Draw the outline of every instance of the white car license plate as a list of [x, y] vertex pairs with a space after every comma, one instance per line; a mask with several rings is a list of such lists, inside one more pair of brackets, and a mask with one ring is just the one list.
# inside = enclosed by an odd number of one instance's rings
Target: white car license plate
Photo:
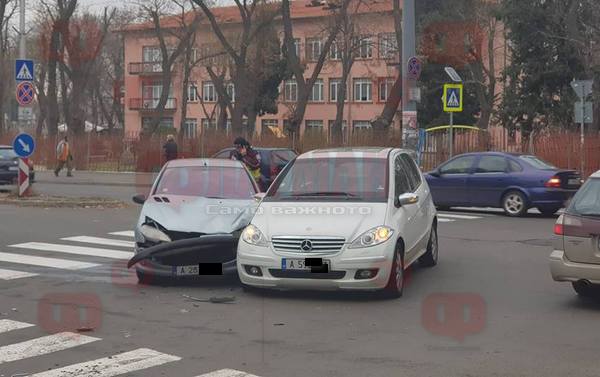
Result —
[[569, 179], [568, 182], [569, 185], [578, 185], [580, 184], [580, 180], [578, 179]]
[[7, 169], [10, 171], [18, 171], [19, 168], [16, 166], [12, 166]]
[[[282, 270], [293, 270], [310, 271], [312, 268], [312, 266], [306, 266], [306, 259], [283, 258], [281, 265]], [[329, 267], [330, 262], [327, 260], [322, 260], [323, 265], [327, 265]]]
[[199, 265], [192, 265], [188, 266], [176, 266], [176, 272], [175, 270], [177, 276], [195, 276], [199, 275]]

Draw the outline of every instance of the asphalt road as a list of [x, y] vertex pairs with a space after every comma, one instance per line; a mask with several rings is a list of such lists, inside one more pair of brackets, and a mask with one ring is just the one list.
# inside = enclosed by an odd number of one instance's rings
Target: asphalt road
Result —
[[[124, 267], [123, 252], [131, 252], [127, 245], [132, 239], [125, 233], [109, 234], [132, 230], [137, 214], [137, 207], [112, 210], [82, 209], [41, 209], [0, 206], [0, 278], [0, 300], [0, 377], [45, 372], [39, 376], [113, 376], [104, 369], [119, 364], [126, 376], [238, 376], [247, 376], [219, 370], [232, 369], [263, 377], [324, 376], [597, 376], [600, 370], [598, 354], [600, 302], [579, 300], [568, 285], [552, 282], [548, 269], [553, 220], [534, 215], [520, 219], [511, 219], [488, 212], [449, 212], [440, 225], [440, 263], [432, 269], [413, 268], [404, 297], [398, 300], [384, 300], [368, 294], [293, 292], [244, 293], [236, 280], [215, 279], [194, 285], [138, 286]], [[215, 297], [236, 297], [232, 303], [218, 304], [188, 300], [184, 295], [200, 299]], [[113, 239], [114, 246], [97, 244], [102, 240], [84, 238], [61, 240], [75, 235]], [[79, 247], [75, 253], [50, 251], [57, 244]], [[81, 256], [83, 246], [105, 249]], [[16, 278], [5, 270], [34, 274]], [[62, 375], [55, 370], [68, 367]]]

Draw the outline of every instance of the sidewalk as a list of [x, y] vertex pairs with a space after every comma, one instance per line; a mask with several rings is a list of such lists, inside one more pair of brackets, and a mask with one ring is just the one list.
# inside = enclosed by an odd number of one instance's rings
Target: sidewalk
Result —
[[44, 184], [71, 185], [115, 186], [126, 187], [150, 187], [155, 179], [156, 173], [113, 172], [73, 171], [73, 177], [66, 177], [66, 171], [63, 170], [58, 177], [55, 177], [53, 171], [36, 171], [36, 178], [35, 183]]

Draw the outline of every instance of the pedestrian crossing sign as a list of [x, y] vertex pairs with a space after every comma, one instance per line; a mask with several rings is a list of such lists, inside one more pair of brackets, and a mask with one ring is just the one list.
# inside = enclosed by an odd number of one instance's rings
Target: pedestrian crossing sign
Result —
[[445, 84], [444, 87], [443, 102], [444, 112], [463, 112], [463, 84]]
[[34, 62], [31, 60], [16, 60], [15, 71], [15, 77], [16, 81], [34, 81]]

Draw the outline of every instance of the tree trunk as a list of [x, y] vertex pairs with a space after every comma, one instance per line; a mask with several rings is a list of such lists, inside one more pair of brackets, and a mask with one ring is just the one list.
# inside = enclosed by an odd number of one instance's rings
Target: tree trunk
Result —
[[48, 55], [48, 84], [47, 105], [48, 123], [47, 121], [48, 134], [52, 136], [56, 135], [58, 132], [59, 114], [57, 73], [58, 65], [58, 50], [60, 38], [60, 31], [57, 22], [54, 23], [49, 44]]
[[400, 74], [396, 79], [380, 116], [372, 122], [372, 126], [375, 132], [377, 132], [388, 129], [392, 123], [397, 110], [398, 110], [401, 101], [402, 85], [402, 77]]

